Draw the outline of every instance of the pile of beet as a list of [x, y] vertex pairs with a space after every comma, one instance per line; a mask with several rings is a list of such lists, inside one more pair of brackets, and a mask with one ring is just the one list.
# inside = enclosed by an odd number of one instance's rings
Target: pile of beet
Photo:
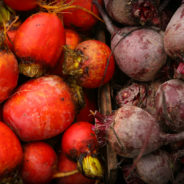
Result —
[[0, 4], [0, 156], [0, 184], [139, 184], [175, 184], [184, 183], [184, 62], [184, 38], [183, 34], [184, 22], [184, 0], [178, 0], [174, 2], [168, 0], [52, 0], [2, 0]]

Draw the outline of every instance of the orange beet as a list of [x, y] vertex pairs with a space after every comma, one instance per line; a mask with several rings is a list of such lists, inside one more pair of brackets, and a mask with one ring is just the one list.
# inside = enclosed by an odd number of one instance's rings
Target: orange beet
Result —
[[41, 140], [53, 137], [59, 134], [65, 130], [73, 121], [75, 116], [75, 108], [69, 88], [65, 82], [59, 77], [54, 75], [52, 76], [45, 76], [28, 81], [22, 85], [20, 87], [12, 97], [4, 104], [3, 111], [3, 117], [5, 121], [19, 136], [21, 140], [26, 141]]
[[24, 182], [24, 183], [29, 184], [44, 184], [49, 183], [52, 179], [52, 177], [56, 169], [57, 163], [57, 157], [55, 152], [51, 146], [46, 143], [42, 142], [32, 142], [34, 143], [29, 143], [24, 146], [24, 157], [21, 171], [21, 175]]
[[11, 129], [6, 125], [2, 122], [0, 122], [0, 176], [4, 175], [4, 174], [8, 173], [18, 166], [21, 162], [23, 157], [23, 153], [22, 148], [20, 142], [17, 137]]
[[8, 98], [12, 92], [13, 90], [17, 85], [19, 74], [18, 67], [18, 63], [15, 57], [12, 52], [8, 51], [0, 51], [0, 79], [1, 77], [0, 84], [0, 102], [2, 102]]

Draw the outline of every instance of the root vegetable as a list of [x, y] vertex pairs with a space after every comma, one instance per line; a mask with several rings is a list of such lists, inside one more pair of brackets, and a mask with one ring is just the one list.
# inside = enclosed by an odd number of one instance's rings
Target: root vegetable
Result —
[[140, 81], [150, 81], [154, 79], [157, 73], [166, 62], [167, 55], [164, 50], [163, 33], [155, 28], [130, 27], [126, 27], [121, 29], [114, 26], [101, 7], [96, 0], [94, 2], [97, 6], [105, 22], [107, 28], [111, 35], [111, 48], [114, 55], [117, 63], [119, 67], [125, 74], [134, 79]]
[[67, 49], [65, 53], [65, 60], [63, 64], [63, 73], [64, 75], [68, 75], [74, 77], [81, 86], [87, 88], [96, 88], [110, 81], [114, 73], [115, 65], [114, 57], [115, 56], [111, 55], [111, 51], [108, 45], [100, 41], [96, 40], [87, 40], [78, 44], [75, 50], [73, 50]]
[[39, 12], [39, 13], [34, 14], [27, 18], [20, 26], [17, 31], [14, 42], [14, 50], [17, 56], [21, 60], [19, 66], [20, 72], [27, 76], [32, 77], [41, 76], [48, 67], [54, 67], [57, 63], [63, 49], [63, 45], [65, 44], [65, 37], [63, 25], [61, 21], [57, 15], [52, 13]]
[[158, 25], [160, 22], [160, 20], [158, 12], [158, 1], [154, 0], [138, 0], [134, 1], [126, 0], [104, 0], [105, 7], [109, 15], [110, 15], [112, 19], [122, 24], [129, 25], [138, 25], [143, 24], [141, 25], [150, 24], [154, 25], [152, 24]]
[[22, 166], [21, 171], [21, 175], [24, 182], [24, 183], [29, 184], [45, 184], [49, 183], [52, 179], [53, 174], [56, 172], [57, 161], [57, 157], [55, 152], [51, 146], [46, 143], [42, 142], [32, 142], [34, 143], [29, 143], [25, 145], [24, 146], [24, 157]]
[[3, 109], [3, 118], [6, 123], [15, 131], [22, 141], [30, 141], [47, 139], [55, 136], [59, 134], [65, 130], [73, 121], [75, 116], [75, 106], [72, 97], [71, 92], [67, 84], [58, 76], [51, 75], [49, 76], [45, 76], [38, 78], [30, 80], [21, 85], [10, 99], [4, 104]]
[[162, 127], [165, 127], [171, 131], [180, 132], [184, 130], [184, 121], [183, 123], [184, 115], [184, 100], [183, 102], [184, 96], [184, 82], [180, 80], [176, 79], [172, 79], [165, 82], [160, 85], [156, 93], [156, 98], [155, 96], [156, 101], [155, 101], [157, 113], [157, 116], [160, 120]]
[[23, 157], [23, 152], [21, 144], [18, 138], [10, 128], [2, 122], [0, 122], [0, 177], [10, 172], [21, 164]]
[[145, 155], [151, 152], [160, 148], [161, 146], [184, 139], [184, 132], [176, 134], [167, 134], [161, 131], [158, 123], [156, 119], [150, 114], [144, 110], [138, 107], [129, 105], [125, 105], [115, 111], [113, 115], [105, 117], [101, 115], [96, 111], [95, 116], [100, 122], [96, 122], [95, 128], [97, 137], [105, 131], [106, 135], [107, 142], [112, 146], [112, 148], [118, 155], [129, 158], [134, 158], [138, 156], [141, 151], [142, 153], [140, 154]]
[[18, 67], [18, 63], [14, 55], [11, 51], [1, 50], [0, 53], [0, 79], [1, 77], [0, 84], [0, 102], [2, 102], [6, 100], [13, 92], [18, 83], [19, 74]]

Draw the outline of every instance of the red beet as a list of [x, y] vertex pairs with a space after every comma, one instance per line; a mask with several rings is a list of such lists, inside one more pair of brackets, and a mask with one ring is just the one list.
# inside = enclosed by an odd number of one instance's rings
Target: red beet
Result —
[[54, 173], [55, 173], [57, 165], [57, 157], [55, 152], [51, 146], [43, 142], [32, 142], [34, 143], [29, 143], [25, 145], [24, 146], [24, 157], [22, 166], [21, 171], [21, 175], [24, 182], [24, 183], [29, 184], [45, 184], [49, 183], [52, 179]]
[[0, 122], [0, 177], [8, 173], [14, 169], [19, 165], [20, 165], [23, 157], [23, 153], [22, 149], [21, 144], [17, 137], [11, 129], [6, 125], [2, 122]]
[[85, 156], [89, 154], [90, 155], [96, 152], [97, 146], [97, 141], [95, 133], [92, 129], [93, 124], [86, 122], [77, 122], [73, 124], [64, 132], [61, 143], [61, 148], [64, 154], [65, 154], [70, 158], [74, 160], [79, 159], [82, 155]]
[[20, 72], [30, 77], [39, 76], [43, 74], [45, 70], [49, 67], [54, 67], [57, 63], [63, 49], [63, 45], [65, 44], [65, 37], [63, 25], [61, 21], [57, 15], [52, 13], [39, 12], [39, 13], [34, 14], [26, 19], [21, 25], [18, 29], [16, 35], [14, 42], [14, 50], [16, 54], [20, 59], [21, 63], [19, 64]]
[[[95, 182], [95, 180], [94, 179], [90, 179], [84, 176], [79, 172], [72, 175], [63, 177], [62, 177], [58, 179], [58, 184], [94, 184]], [[66, 154], [61, 153], [60, 156], [59, 160], [58, 171], [62, 173], [65, 173], [77, 170], [77, 163], [70, 160], [64, 155]]]
[[127, 0], [104, 0], [106, 10], [111, 17], [113, 19], [118, 22], [122, 24], [131, 25], [136, 25], [143, 24], [141, 25], [150, 24], [154, 25], [153, 24], [157, 25], [160, 23], [158, 11], [158, 6], [159, 0], [137, 0], [133, 1]]
[[12, 52], [3, 50], [5, 51], [0, 51], [0, 79], [1, 77], [0, 84], [0, 102], [2, 102], [8, 98], [13, 92], [14, 88], [17, 86], [19, 74], [18, 65], [18, 63], [15, 57]]
[[21, 11], [25, 11], [30, 10], [36, 7], [37, 5], [37, 0], [4, 0], [4, 1], [7, 5], [13, 9]]
[[89, 88], [96, 88], [110, 81], [114, 73], [115, 63], [113, 55], [111, 55], [111, 51], [109, 47], [104, 43], [100, 41], [96, 40], [87, 40], [78, 44], [78, 45], [75, 50], [76, 51], [70, 50], [69, 49], [65, 56], [65, 61], [63, 65], [63, 72], [65, 75], [69, 75], [73, 76], [82, 87]]
[[13, 96], [4, 104], [3, 111], [3, 115], [4, 121], [20, 136], [21, 140], [26, 141], [41, 140], [53, 137], [59, 134], [65, 130], [73, 121], [75, 116], [75, 108], [74, 104], [69, 87], [67, 85], [60, 77], [51, 75], [49, 76], [45, 76], [28, 81], [19, 87]]
[[154, 117], [150, 114], [144, 110], [138, 107], [129, 105], [124, 105], [124, 106], [116, 110], [113, 115], [106, 118], [101, 115], [96, 111], [95, 116], [100, 121], [96, 123], [96, 128], [97, 136], [104, 132], [104, 128], [106, 132], [106, 137], [109, 144], [110, 144], [117, 154], [124, 157], [133, 158], [139, 155], [140, 151], [143, 152], [140, 154], [144, 155], [149, 153], [159, 148], [164, 145], [184, 139], [184, 132], [176, 134], [167, 134], [161, 131], [158, 123]]
[[111, 48], [114, 54], [117, 63], [119, 67], [125, 74], [134, 79], [140, 81], [150, 81], [154, 79], [157, 73], [160, 69], [166, 62], [167, 55], [164, 50], [163, 37], [162, 32], [161, 32], [155, 28], [130, 27], [126, 27], [121, 29], [113, 26], [111, 20], [107, 16], [100, 5], [95, 0], [95, 3], [99, 9], [100, 12], [104, 20], [108, 30], [111, 34], [112, 38], [111, 39]]
[[[84, 8], [93, 13], [97, 16], [99, 15], [99, 13], [96, 7], [92, 4], [92, 0], [80, 0], [74, 1], [70, 0], [66, 0], [66, 3], [70, 3], [72, 2], [71, 6], [75, 6], [71, 9], [68, 9], [64, 11], [63, 12], [63, 17], [64, 25], [69, 28], [77, 29], [81, 31], [87, 31], [91, 29], [95, 24], [97, 22], [97, 18], [96, 18], [92, 15], [85, 11], [81, 9], [77, 8], [77, 6], [80, 7]], [[103, 1], [99, 0], [98, 1], [102, 4], [102, 2]], [[58, 0], [60, 1], [62, 0]]]
[[6, 46], [7, 45], [10, 50], [13, 50], [15, 37], [17, 31], [15, 28], [14, 30], [10, 30], [7, 32], [7, 36], [5, 42]]
[[184, 117], [184, 82], [180, 80], [176, 79], [172, 79], [172, 80], [167, 81], [160, 85], [157, 91], [156, 96], [156, 103], [157, 115], [160, 120], [161, 120], [162, 126], [166, 126], [170, 131], [173, 131], [180, 132], [184, 130], [184, 125], [183, 121]]

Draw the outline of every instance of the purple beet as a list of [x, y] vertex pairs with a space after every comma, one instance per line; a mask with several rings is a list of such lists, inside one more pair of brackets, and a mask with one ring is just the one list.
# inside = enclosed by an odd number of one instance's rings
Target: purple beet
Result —
[[118, 155], [129, 158], [134, 158], [138, 156], [141, 151], [143, 156], [153, 151], [158, 149], [162, 146], [177, 141], [184, 140], [184, 132], [176, 134], [167, 134], [161, 131], [158, 123], [156, 119], [150, 114], [146, 111], [138, 107], [129, 105], [125, 105], [115, 111], [113, 115], [106, 117], [97, 112], [93, 115], [99, 120], [96, 123], [95, 127], [97, 134], [97, 138], [101, 134], [105, 132], [107, 141], [112, 147], [112, 148]]
[[170, 181], [172, 181], [174, 180], [173, 175], [175, 171], [177, 168], [177, 164], [176, 159], [179, 159], [182, 155], [183, 157], [184, 153], [183, 150], [180, 150], [175, 153], [172, 154], [167, 152], [163, 150], [158, 150], [154, 152], [144, 156], [137, 162], [136, 167], [136, 171], [141, 179], [147, 184], [166, 184]]
[[158, 14], [158, 8], [159, 0], [133, 0], [135, 1], [129, 0], [104, 0], [105, 7], [107, 11], [109, 16], [114, 20], [122, 24], [129, 25], [146, 25], [144, 24], [158, 25], [160, 22]]
[[117, 63], [119, 67], [125, 74], [134, 79], [138, 81], [150, 81], [154, 79], [157, 73], [160, 69], [166, 62], [167, 55], [164, 50], [163, 38], [163, 34], [158, 29], [154, 28], [130, 27], [126, 27], [121, 29], [114, 26], [111, 21], [104, 12], [102, 8], [96, 0], [94, 2], [98, 8], [104, 20], [108, 30], [111, 34], [112, 38], [111, 39], [111, 48], [114, 55]]
[[156, 100], [155, 102], [157, 111], [157, 115], [161, 123], [162, 127], [165, 127], [171, 131], [179, 132], [184, 131], [184, 83], [182, 80], [176, 79], [171, 79], [173, 80], [169, 80], [160, 85], [156, 93]]

